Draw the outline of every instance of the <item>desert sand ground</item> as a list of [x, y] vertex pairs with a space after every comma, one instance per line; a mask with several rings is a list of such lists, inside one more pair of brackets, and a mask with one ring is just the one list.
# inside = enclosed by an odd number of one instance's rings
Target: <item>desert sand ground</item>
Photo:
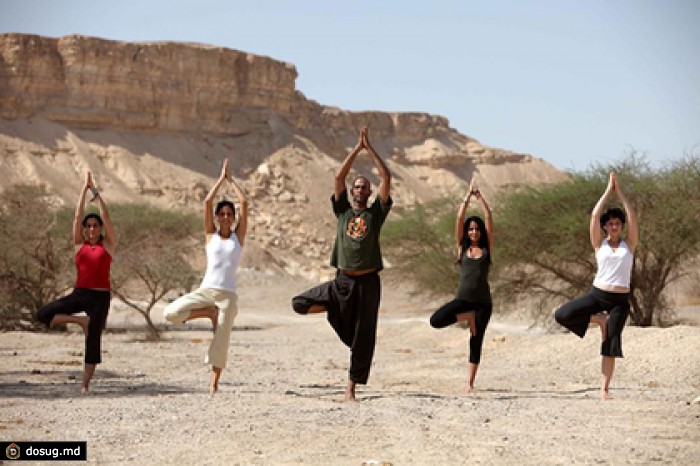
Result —
[[88, 396], [79, 394], [84, 339], [76, 327], [67, 333], [8, 332], [0, 335], [0, 434], [4, 440], [87, 440], [89, 463], [180, 464], [393, 464], [697, 464], [700, 453], [700, 327], [691, 325], [644, 329], [627, 326], [623, 335], [625, 358], [619, 361], [612, 387], [613, 400], [599, 400], [599, 331], [594, 329], [582, 340], [568, 333], [548, 331], [495, 315], [488, 330], [475, 393], [465, 395], [468, 332], [457, 327], [437, 331], [426, 322], [436, 303], [409, 297], [401, 287], [385, 284], [375, 359], [368, 386], [359, 386], [357, 403], [342, 403], [349, 354], [322, 316], [296, 316], [289, 307], [290, 297], [310, 284], [296, 280], [259, 277], [241, 282], [238, 314], [229, 357], [218, 395], [208, 395], [209, 368], [202, 361], [212, 335], [206, 321], [169, 329], [157, 343], [143, 338], [140, 317], [114, 303], [103, 342], [104, 354]]

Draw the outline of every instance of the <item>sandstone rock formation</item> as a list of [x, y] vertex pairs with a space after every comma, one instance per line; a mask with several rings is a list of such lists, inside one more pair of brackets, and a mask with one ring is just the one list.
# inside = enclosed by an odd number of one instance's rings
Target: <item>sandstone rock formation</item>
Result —
[[162, 43], [145, 44], [117, 42], [81, 36], [70, 36], [58, 39], [18, 34], [5, 34], [0, 39], [0, 49], [2, 56], [2, 97], [0, 115], [4, 118], [26, 118], [41, 113], [49, 120], [80, 128], [111, 128], [168, 131], [192, 131], [231, 135], [240, 134], [250, 130], [248, 117], [239, 122], [235, 110], [244, 108], [289, 115], [295, 95], [294, 82], [297, 75], [294, 67], [268, 58], [217, 47]]
[[[128, 202], [149, 202], [170, 208], [185, 208], [199, 214], [202, 200], [218, 171], [223, 157], [230, 157], [236, 174], [252, 197], [250, 262], [263, 268], [273, 263], [292, 273], [313, 276], [325, 273], [334, 229], [328, 199], [333, 188], [333, 173], [357, 139], [359, 127], [370, 126], [371, 139], [392, 170], [394, 202], [404, 206], [463, 189], [474, 172], [479, 178], [482, 191], [491, 194], [505, 185], [529, 182], [553, 182], [566, 176], [539, 158], [487, 147], [451, 128], [444, 117], [420, 113], [348, 112], [314, 102], [295, 89], [296, 70], [293, 65], [239, 51], [206, 45], [177, 43], [126, 43], [81, 36], [69, 36], [57, 39], [25, 34], [2, 34], [0, 42], [0, 190], [12, 183], [46, 183], [68, 206], [73, 203], [85, 169], [91, 168], [109, 200]], [[359, 158], [355, 169], [376, 181], [369, 158]]]

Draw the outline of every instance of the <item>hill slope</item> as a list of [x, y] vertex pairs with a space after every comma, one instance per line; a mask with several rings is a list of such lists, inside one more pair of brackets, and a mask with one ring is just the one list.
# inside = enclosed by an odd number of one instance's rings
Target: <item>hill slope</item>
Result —
[[[296, 69], [290, 64], [234, 50], [198, 44], [172, 43], [126, 43], [81, 36], [69, 36], [57, 39], [25, 34], [0, 34], [0, 154], [0, 190], [17, 183], [45, 183], [60, 201], [72, 206], [86, 169], [92, 170], [108, 202], [148, 202], [167, 208], [201, 211], [201, 203], [225, 157], [230, 157], [234, 173], [251, 195], [251, 241], [246, 264], [264, 268], [274, 263], [292, 273], [315, 277], [327, 262], [334, 230], [328, 199], [333, 189], [333, 174], [356, 140], [360, 127], [369, 125], [373, 142], [393, 173], [392, 192], [396, 205], [408, 205], [456, 191], [463, 192], [472, 174], [477, 173], [482, 191], [490, 195], [505, 185], [561, 181], [566, 176], [539, 158], [484, 146], [450, 127], [446, 118], [422, 113], [350, 112], [317, 104], [295, 89]], [[354, 168], [376, 182], [377, 178], [369, 158], [360, 156]]]

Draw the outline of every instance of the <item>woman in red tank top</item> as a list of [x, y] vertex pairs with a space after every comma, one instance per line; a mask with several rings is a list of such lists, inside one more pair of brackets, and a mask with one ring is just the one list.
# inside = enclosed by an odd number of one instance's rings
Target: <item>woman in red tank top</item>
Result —
[[[87, 392], [97, 364], [101, 363], [101, 336], [105, 326], [111, 298], [109, 277], [112, 258], [116, 248], [116, 238], [111, 220], [105, 204], [100, 194], [95, 188], [91, 174], [88, 170], [78, 202], [73, 223], [73, 237], [77, 275], [76, 285], [72, 293], [42, 307], [38, 313], [38, 320], [51, 327], [71, 323], [80, 324], [85, 334], [85, 346], [84, 371], [81, 389], [83, 393]], [[84, 215], [84, 203], [89, 190], [92, 194], [92, 201], [97, 202], [101, 214], [91, 213]], [[85, 315], [75, 315], [84, 311]]]

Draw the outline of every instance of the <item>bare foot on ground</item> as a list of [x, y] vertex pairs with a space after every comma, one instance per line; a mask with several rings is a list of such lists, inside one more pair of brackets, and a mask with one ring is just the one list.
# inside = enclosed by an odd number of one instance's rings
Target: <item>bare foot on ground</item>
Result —
[[344, 402], [353, 402], [357, 401], [355, 395], [355, 382], [349, 380], [347, 385], [346, 388], [345, 393]]
[[213, 365], [212, 372], [210, 382], [210, 396], [214, 396], [214, 395], [218, 390], [218, 384], [223, 368], [218, 367]]

